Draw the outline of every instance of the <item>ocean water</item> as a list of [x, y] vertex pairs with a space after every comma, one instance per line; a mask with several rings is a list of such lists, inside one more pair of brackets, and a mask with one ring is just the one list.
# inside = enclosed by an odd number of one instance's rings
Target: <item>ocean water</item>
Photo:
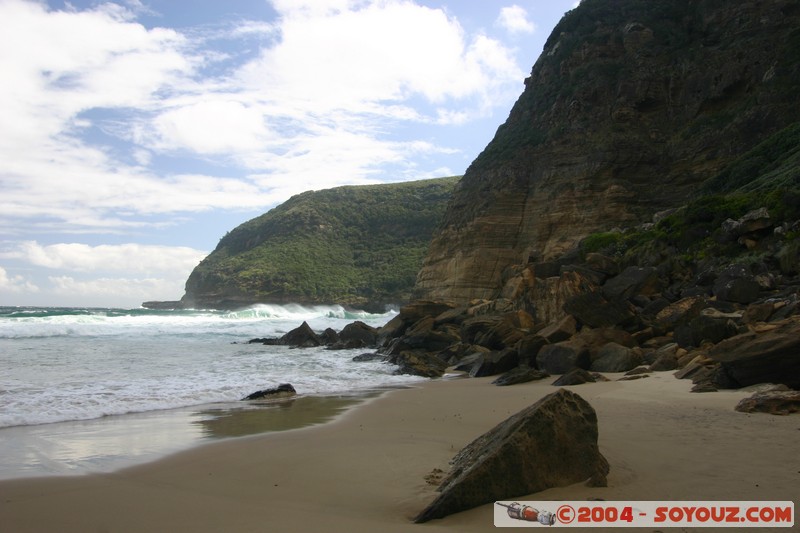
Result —
[[[322, 348], [300, 349], [246, 343], [253, 337], [278, 337], [306, 321], [317, 332], [329, 327], [338, 331], [356, 319], [377, 327], [391, 320], [393, 312], [379, 315], [348, 311], [339, 306], [259, 305], [233, 312], [182, 310], [0, 307], [0, 456], [0, 479], [20, 475], [19, 464], [25, 466], [25, 475], [81, 470], [87, 461], [105, 471], [104, 458], [120, 459], [138, 454], [145, 440], [143, 456], [183, 445], [198, 438], [195, 421], [203, 422], [207, 434], [226, 409], [245, 409], [238, 400], [254, 391], [291, 382], [302, 400], [281, 411], [280, 417], [296, 417], [318, 411], [319, 405], [308, 399], [355, 397], [370, 390], [414, 384], [422, 378], [394, 374], [396, 367], [383, 362], [353, 362], [352, 357], [368, 350], [333, 351]], [[138, 442], [134, 451], [128, 449], [133, 441]]]

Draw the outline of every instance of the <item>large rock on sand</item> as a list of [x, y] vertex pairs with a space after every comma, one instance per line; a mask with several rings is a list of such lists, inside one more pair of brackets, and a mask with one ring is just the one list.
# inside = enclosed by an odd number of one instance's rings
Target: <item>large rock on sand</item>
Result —
[[609, 466], [607, 460], [600, 454], [597, 443], [598, 434], [597, 419], [594, 409], [580, 396], [565, 389], [560, 389], [509, 418], [462, 449], [453, 460], [451, 471], [438, 490], [442, 493], [416, 517], [415, 522], [424, 522], [499, 500], [515, 498], [554, 487], [564, 486], [587, 480], [594, 486], [605, 486]]
[[710, 358], [722, 364], [722, 369], [735, 386], [742, 387], [762, 383], [781, 383], [795, 389], [800, 389], [800, 316], [794, 316], [779, 323], [772, 324], [764, 331], [752, 331], [726, 339], [714, 346], [709, 353]]
[[786, 391], [772, 391], [755, 393], [753, 396], [741, 400], [735, 408], [736, 411], [750, 413], [762, 412], [777, 415], [787, 415], [793, 413], [800, 413], [800, 391], [794, 390]]

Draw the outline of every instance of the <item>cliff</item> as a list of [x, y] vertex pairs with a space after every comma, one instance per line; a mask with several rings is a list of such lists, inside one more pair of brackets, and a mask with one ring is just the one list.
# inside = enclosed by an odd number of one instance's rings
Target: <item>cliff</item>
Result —
[[260, 303], [339, 304], [381, 310], [388, 304], [399, 304], [408, 300], [432, 234], [439, 223], [458, 177], [392, 184], [342, 187], [300, 194], [260, 216], [238, 226], [222, 238], [214, 251], [195, 268], [186, 282], [186, 292], [180, 303], [181, 307], [229, 309]]
[[462, 303], [475, 298], [497, 298], [513, 265], [547, 262], [573, 250], [586, 235], [652, 221], [655, 213], [686, 204], [708, 182], [723, 191], [729, 166], [743, 154], [800, 119], [796, 96], [800, 74], [800, 3], [790, 0], [756, 2], [712, 0], [585, 0], [557, 24], [509, 116], [485, 150], [474, 161], [455, 190], [439, 231], [435, 234], [416, 283], [418, 297]]

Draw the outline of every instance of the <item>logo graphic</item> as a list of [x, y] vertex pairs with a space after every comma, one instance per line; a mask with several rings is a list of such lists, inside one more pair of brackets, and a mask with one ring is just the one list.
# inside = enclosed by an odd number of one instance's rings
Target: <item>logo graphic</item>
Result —
[[508, 516], [514, 519], [532, 522], [537, 522], [543, 525], [551, 526], [555, 523], [556, 517], [552, 512], [540, 510], [526, 505], [522, 505], [518, 502], [514, 502], [509, 505], [499, 502], [495, 503], [507, 509]]

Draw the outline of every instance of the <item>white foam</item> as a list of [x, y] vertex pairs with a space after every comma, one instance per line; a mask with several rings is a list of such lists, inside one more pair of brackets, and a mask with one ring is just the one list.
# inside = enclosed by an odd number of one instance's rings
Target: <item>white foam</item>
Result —
[[[238, 400], [253, 391], [289, 382], [301, 393], [322, 394], [346, 392], [379, 386], [414, 382], [421, 378], [394, 375], [395, 367], [379, 362], [353, 362], [351, 358], [364, 350], [331, 351], [322, 348], [302, 349], [245, 344], [250, 338], [278, 336], [306, 320], [316, 330], [332, 327], [339, 330], [353, 319], [339, 306], [256, 306], [233, 314], [206, 312], [60, 315], [10, 319], [0, 317], [0, 336], [4, 337], [0, 363], [0, 427], [57, 422]], [[389, 315], [364, 315], [378, 327], [390, 319]]]

